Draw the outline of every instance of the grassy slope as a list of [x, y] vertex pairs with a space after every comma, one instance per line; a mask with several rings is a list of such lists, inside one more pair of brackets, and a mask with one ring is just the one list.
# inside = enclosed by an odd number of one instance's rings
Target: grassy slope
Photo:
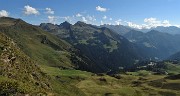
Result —
[[[17, 19], [9, 20], [9, 18], [0, 18], [2, 19], [6, 22], [4, 23], [8, 22], [8, 25], [5, 24], [1, 22], [0, 24], [0, 28], [4, 34], [5, 33], [8, 36], [12, 38], [24, 52], [34, 60], [35, 60], [40, 64], [45, 65], [56, 66], [71, 67], [72, 65], [71, 61], [69, 60], [70, 54], [70, 53], [65, 50], [67, 50], [72, 47], [70, 45], [64, 41], [59, 39], [52, 35], [47, 32], [45, 32], [39, 28], [35, 26], [28, 24], [21, 20]], [[13, 21], [15, 22], [12, 22]]]
[[[116, 79], [116, 78], [105, 75], [106, 76], [98, 76], [94, 74], [85, 71], [73, 70], [61, 70], [57, 68], [44, 66], [43, 69], [50, 69], [48, 70], [43, 70], [54, 79], [53, 83], [55, 87], [56, 85], [55, 91], [60, 92], [59, 94], [64, 95], [77, 96], [81, 94], [81, 96], [105, 96], [103, 95], [112, 96], [149, 96], [153, 95], [158, 96], [176, 96], [180, 95], [180, 93], [178, 87], [173, 85], [175, 83], [176, 85], [180, 84], [180, 80], [172, 80], [164, 79], [165, 75], [152, 75], [147, 71], [143, 71], [131, 73], [133, 75], [121, 75], [122, 79]], [[153, 86], [153, 84], [163, 84], [165, 85], [161, 87]], [[178, 89], [174, 89], [172, 88], [177, 88]], [[142, 73], [146, 72], [145, 73], [145, 74]], [[104, 79], [102, 80], [99, 79]], [[170, 87], [167, 86], [172, 86]]]
[[168, 73], [179, 74], [180, 72], [180, 65], [178, 64], [173, 64], [169, 62], [167, 62], [164, 64], [168, 67], [166, 69]]
[[44, 74], [36, 64], [35, 62], [30, 59], [27, 55], [23, 53], [14, 42], [14, 41], [2, 33], [0, 31], [0, 50], [1, 48], [0, 57], [0, 95], [4, 95], [19, 94], [27, 94], [25, 93], [32, 94], [38, 94], [42, 92], [43, 93], [48, 93], [48, 90], [50, 93], [50, 88], [48, 78], [48, 76]]
[[[23, 21], [18, 19], [8, 18], [0, 18], [0, 27], [1, 33], [3, 33], [12, 38], [19, 48], [18, 51], [23, 51], [22, 53], [24, 54], [19, 54], [19, 56], [25, 56], [28, 55], [27, 57], [28, 59], [21, 57], [21, 58], [18, 62], [23, 65], [16, 69], [16, 66], [12, 67], [12, 66], [9, 67], [14, 71], [10, 74], [12, 74], [18, 78], [13, 79], [11, 78], [3, 79], [3, 78], [8, 76], [5, 76], [1, 77], [2, 81], [8, 81], [15, 80], [14, 82], [20, 83], [22, 86], [19, 88], [28, 92], [24, 92], [26, 93], [32, 93], [40, 91], [41, 93], [41, 87], [38, 88], [36, 86], [37, 81], [40, 83], [40, 87], [41, 86], [41, 82], [43, 82], [43, 77], [41, 77], [42, 74], [38, 75], [38, 80], [30, 80], [31, 78], [31, 72], [35, 72], [36, 74], [36, 70], [40, 71], [39, 67], [44, 66], [51, 66], [71, 68], [73, 67], [73, 65], [70, 59], [70, 57], [71, 53], [67, 51], [71, 48], [71, 45], [70, 45], [64, 41], [59, 39], [52, 35], [47, 32], [45, 32], [39, 28], [35, 26], [28, 24]], [[56, 87], [58, 85], [62, 87], [61, 89], [64, 89], [60, 82], [57, 81], [56, 78], [50, 78], [47, 84], [50, 83], [49, 85], [54, 89], [57, 89], [52, 93], [64, 93]], [[40, 65], [35, 67], [33, 65], [33, 70], [29, 69], [26, 70], [30, 65], [36, 63], [34, 62], [35, 60], [37, 62], [36, 64]], [[30, 70], [30, 74], [23, 73], [24, 71], [29, 72]], [[68, 89], [73, 89], [73, 87], [69, 86]], [[24, 62], [28, 66], [23, 66]], [[8, 72], [3, 72], [3, 74], [8, 74]], [[0, 52], [2, 53], [2, 48], [0, 48]], [[6, 44], [8, 43], [3, 41], [1, 41]], [[16, 50], [12, 50], [13, 53]], [[19, 71], [22, 74], [18, 74]], [[21, 82], [26, 82], [24, 83], [21, 84]], [[42, 88], [42, 92], [44, 89], [45, 88]], [[33, 61], [29, 60], [30, 59], [32, 59]], [[1, 47], [3, 46], [1, 43]], [[23, 72], [21, 72], [21, 70], [23, 70]], [[24, 78], [28, 78], [28, 79], [24, 79]], [[1, 66], [4, 66], [4, 62], [3, 65]], [[4, 71], [2, 70], [0, 70], [0, 71]], [[32, 84], [36, 83], [35, 84], [35, 85]], [[44, 92], [48, 92], [46, 91], [44, 91]]]

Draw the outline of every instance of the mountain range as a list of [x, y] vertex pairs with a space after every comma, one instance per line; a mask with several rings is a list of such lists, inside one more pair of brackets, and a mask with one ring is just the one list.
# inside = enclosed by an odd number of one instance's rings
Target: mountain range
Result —
[[170, 56], [168, 57], [170, 58], [166, 58], [170, 60], [175, 60], [180, 61], [180, 52], [178, 52]]
[[111, 29], [111, 30], [116, 32], [117, 33], [121, 35], [123, 35], [127, 33], [132, 30], [134, 29], [127, 26], [121, 25], [111, 25], [105, 24], [103, 25], [98, 26], [101, 27], [105, 27]]
[[[133, 81], [126, 81], [133, 77], [135, 79], [142, 81], [134, 77], [125, 73], [125, 69], [130, 69], [134, 66], [138, 66], [138, 68], [132, 68], [136, 70], [140, 67], [144, 66], [148, 66], [147, 70], [153, 69], [153, 71], [161, 73], [165, 72], [178, 73], [180, 66], [167, 63], [162, 63], [154, 65], [144, 63], [140, 66], [138, 65], [145, 61], [166, 59], [170, 56], [173, 58], [179, 58], [180, 47], [179, 42], [180, 42], [179, 35], [174, 35], [153, 30], [146, 33], [135, 30], [129, 30], [128, 27], [121, 26], [122, 28], [114, 30], [109, 29], [104, 26], [97, 26], [85, 23], [80, 21], [72, 25], [68, 22], [64, 22], [60, 24], [43, 23], [37, 26], [29, 24], [22, 20], [8, 17], [1, 17], [0, 20], [0, 95], [5, 96], [9, 96], [13, 95], [17, 96], [22, 95], [30, 95], [35, 96], [40, 95], [57, 96], [66, 95], [85, 96], [88, 92], [84, 91], [84, 88], [87, 88], [87, 84], [92, 85], [90, 84], [99, 85], [94, 87], [105, 89], [102, 85], [115, 90], [117, 85], [127, 83], [126, 87], [131, 89], [136, 95], [140, 93], [135, 91], [134, 88], [141, 88], [136, 86], [132, 89], [132, 86], [128, 87]], [[125, 76], [121, 77], [118, 72], [123, 72]], [[112, 88], [112, 80], [115, 83]], [[116, 31], [120, 29], [119, 33]], [[141, 92], [147, 93], [148, 92], [142, 91]], [[179, 92], [174, 91], [175, 94]], [[153, 67], [158, 67], [154, 69]], [[172, 84], [168, 82], [167, 84]], [[106, 74], [111, 76], [104, 75]]]
[[17, 19], [2, 17], [0, 21], [1, 24], [0, 29], [1, 32], [11, 38], [24, 53], [38, 63], [54, 67], [63, 68], [72, 68], [90, 71], [93, 72], [106, 72], [110, 70], [118, 70], [118, 68], [132, 66], [136, 61], [150, 59], [156, 59], [160, 60], [165, 59], [179, 51], [180, 48], [179, 43], [180, 42], [179, 35], [173, 35], [166, 33], [159, 32], [154, 30], [150, 31], [151, 32], [144, 33], [140, 31], [132, 30], [125, 31], [123, 36], [118, 34], [115, 30], [111, 30], [105, 27], [99, 27], [81, 22], [78, 22], [73, 25], [67, 22], [61, 23], [60, 25], [56, 25], [48, 23], [43, 23], [38, 27], [27, 23], [20, 19]]
[[180, 34], [180, 28], [175, 26], [163, 27], [165, 26], [156, 26], [158, 27], [147, 29], [139, 29], [141, 30], [137, 29], [135, 29], [143, 32], [149, 32], [147, 31], [155, 30], [160, 32], [167, 33], [175, 35], [176, 34]]
[[167, 27], [159, 26], [155, 28], [147, 29], [137, 29], [131, 28], [127, 26], [121, 25], [102, 25], [99, 27], [106, 27], [123, 36], [128, 39], [128, 40], [136, 45], [137, 49], [142, 50], [137, 52], [142, 56], [147, 59], [160, 60], [166, 59], [167, 58], [173, 54], [174, 54], [179, 51], [180, 47], [179, 44], [180, 40], [179, 37], [180, 39], [179, 31], [180, 33], [180, 28], [173, 26]]
[[127, 33], [132, 30], [140, 31], [146, 33], [152, 30], [158, 31], [164, 33], [172, 34], [173, 35], [180, 34], [180, 28], [175, 26], [166, 26], [168, 27], [161, 26], [153, 27], [149, 29], [143, 29], [145, 28], [142, 29], [132, 28], [128, 26], [122, 25], [110, 25], [107, 24], [99, 26], [102, 27], [106, 27], [116, 32], [121, 35], [125, 35], [123, 34]]
[[131, 30], [131, 31], [125, 34], [124, 36], [130, 41], [136, 44], [142, 51], [143, 52], [148, 56], [146, 57], [161, 59], [161, 60], [164, 59], [168, 58], [170, 55], [174, 54], [179, 51], [180, 51], [180, 44], [179, 46], [180, 39], [180, 35], [172, 35], [167, 33], [163, 33], [155, 30], [150, 31], [146, 33], [140, 32], [142, 31]]
[[59, 25], [55, 25], [47, 23], [44, 23], [40, 24], [40, 27], [50, 33], [55, 35], [61, 39], [65, 40], [71, 44], [83, 54], [89, 58], [89, 59], [95, 64], [91, 66], [94, 67], [98, 68], [99, 72], [103, 72], [111, 70], [118, 70], [119, 67], [127, 67], [132, 65], [137, 60], [141, 59], [140, 54], [139, 56], [137, 50], [134, 46], [133, 43], [129, 42], [127, 39], [113, 31], [105, 27], [100, 28], [96, 26], [84, 23], [79, 21], [73, 25], [67, 22], [65, 22]]

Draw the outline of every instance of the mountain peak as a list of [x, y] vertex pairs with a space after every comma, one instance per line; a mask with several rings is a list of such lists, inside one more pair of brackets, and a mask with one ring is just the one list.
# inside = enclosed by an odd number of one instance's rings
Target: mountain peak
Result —
[[69, 22], [66, 21], [62, 23], [58, 26], [60, 26], [64, 28], [69, 29], [71, 25]]
[[11, 20], [16, 20], [14, 18], [8, 17], [0, 17], [0, 19], [4, 19]]
[[64, 21], [64, 22], [59, 25], [71, 25], [68, 21]]
[[87, 24], [81, 21], [79, 21], [73, 25], [78, 26], [82, 27], [87, 25]]
[[106, 27], [102, 27], [100, 28], [104, 31], [106, 30], [110, 31], [110, 29]]
[[152, 29], [154, 30], [152, 30], [146, 33], [159, 33], [159, 31]]
[[4, 25], [9, 26], [17, 24], [24, 24], [26, 22], [21, 19], [17, 18], [17, 19], [9, 17], [0, 17], [0, 24]]
[[54, 24], [48, 23], [42, 23], [38, 26], [43, 26], [52, 25]]

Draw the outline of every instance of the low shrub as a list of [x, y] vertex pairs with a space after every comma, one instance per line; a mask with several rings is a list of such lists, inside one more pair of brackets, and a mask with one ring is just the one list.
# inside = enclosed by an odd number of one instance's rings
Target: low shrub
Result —
[[18, 86], [20, 85], [16, 82], [12, 81], [4, 81], [0, 83], [0, 96], [7, 96], [15, 94], [19, 91]]

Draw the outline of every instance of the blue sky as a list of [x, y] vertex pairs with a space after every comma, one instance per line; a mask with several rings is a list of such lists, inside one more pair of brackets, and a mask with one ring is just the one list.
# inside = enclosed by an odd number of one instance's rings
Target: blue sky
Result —
[[179, 9], [180, 9], [179, 3], [180, 5], [180, 0], [0, 0], [0, 16], [7, 16], [11, 17], [20, 18], [31, 24], [37, 24], [49, 22], [58, 24], [64, 21], [69, 21], [70, 23], [74, 23], [78, 21], [83, 21], [87, 23], [99, 25], [102, 24], [111, 24], [116, 25], [118, 24], [127, 25], [131, 27], [138, 28], [147, 28], [159, 26], [179, 26], [180, 24], [180, 13]]

